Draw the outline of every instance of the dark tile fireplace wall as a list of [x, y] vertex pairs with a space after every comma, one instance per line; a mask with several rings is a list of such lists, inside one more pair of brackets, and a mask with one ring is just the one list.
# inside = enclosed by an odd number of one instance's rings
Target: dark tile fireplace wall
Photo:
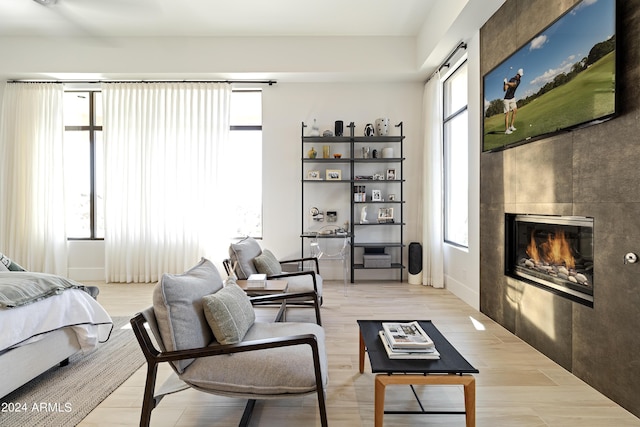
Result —
[[[640, 48], [640, 1], [618, 1], [618, 12], [621, 18], [617, 33], [619, 62], [617, 77], [620, 115], [611, 121], [498, 152], [481, 154], [480, 235], [481, 246], [480, 303], [481, 311], [577, 376], [640, 418], [640, 333], [640, 264], [623, 264], [626, 252], [640, 253]], [[594, 217], [594, 267], [598, 275], [593, 308], [563, 298], [505, 275], [504, 256], [504, 220], [506, 212]], [[485, 74], [575, 4], [578, 0], [508, 0], [481, 29], [481, 75]]]

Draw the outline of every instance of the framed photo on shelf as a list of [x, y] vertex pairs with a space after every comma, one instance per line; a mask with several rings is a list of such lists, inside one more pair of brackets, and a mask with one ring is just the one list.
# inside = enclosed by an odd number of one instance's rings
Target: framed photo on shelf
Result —
[[379, 208], [378, 213], [378, 223], [393, 223], [394, 221], [394, 208], [384, 207], [386, 208]]
[[327, 169], [326, 172], [326, 180], [341, 180], [341, 170], [337, 169]]
[[307, 180], [321, 180], [320, 171], [318, 170], [309, 170], [307, 173]]
[[382, 201], [382, 197], [381, 190], [372, 190], [372, 201]]
[[386, 180], [396, 180], [396, 170], [394, 169], [387, 169], [386, 172]]

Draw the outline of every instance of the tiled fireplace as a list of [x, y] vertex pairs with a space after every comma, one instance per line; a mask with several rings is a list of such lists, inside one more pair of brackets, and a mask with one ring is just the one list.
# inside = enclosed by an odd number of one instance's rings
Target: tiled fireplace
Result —
[[568, 216], [507, 214], [505, 220], [505, 266], [507, 275], [561, 296], [588, 306], [593, 306], [594, 274], [593, 218]]

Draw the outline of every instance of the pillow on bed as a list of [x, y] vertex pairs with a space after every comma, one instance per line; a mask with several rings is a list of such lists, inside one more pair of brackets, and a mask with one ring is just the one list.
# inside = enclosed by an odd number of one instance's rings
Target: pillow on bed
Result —
[[6, 268], [7, 270], [12, 271], [27, 271], [22, 267], [14, 262], [8, 257], [2, 253], [0, 253], [0, 264], [3, 264]]

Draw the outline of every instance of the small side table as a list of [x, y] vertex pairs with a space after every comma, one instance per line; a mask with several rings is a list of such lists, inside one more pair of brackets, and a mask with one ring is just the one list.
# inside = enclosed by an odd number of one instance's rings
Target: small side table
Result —
[[[265, 287], [250, 287], [247, 280], [237, 280], [236, 283], [250, 296], [259, 296], [286, 293], [288, 288], [288, 282], [285, 280], [267, 280]], [[286, 320], [286, 300], [283, 300], [275, 319], [276, 322]]]

